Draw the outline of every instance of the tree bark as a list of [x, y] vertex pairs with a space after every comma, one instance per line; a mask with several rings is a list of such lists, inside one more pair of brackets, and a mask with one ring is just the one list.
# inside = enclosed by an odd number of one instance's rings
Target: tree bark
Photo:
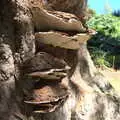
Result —
[[[0, 120], [120, 120], [120, 101], [119, 97], [114, 90], [110, 84], [102, 74], [97, 71], [90, 56], [86, 46], [87, 41], [91, 35], [87, 31], [87, 30], [79, 19], [74, 15], [63, 10], [59, 11], [52, 10], [50, 11], [41, 7], [35, 6], [30, 6], [29, 1], [27, 0], [1, 0], [0, 3]], [[81, 0], [81, 4], [83, 1]]]

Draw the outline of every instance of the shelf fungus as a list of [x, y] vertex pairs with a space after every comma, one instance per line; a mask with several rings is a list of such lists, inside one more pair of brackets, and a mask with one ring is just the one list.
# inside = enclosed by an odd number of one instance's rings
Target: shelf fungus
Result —
[[30, 77], [37, 78], [43, 78], [49, 80], [58, 80], [62, 78], [67, 76], [67, 72], [66, 74], [65, 69], [50, 69], [50, 70], [42, 72], [33, 72], [27, 75]]
[[76, 16], [72, 14], [59, 11], [50, 11], [37, 7], [39, 6], [35, 6], [31, 8], [32, 18], [32, 20], [35, 26], [35, 29], [38, 31], [47, 31], [51, 30], [66, 31], [71, 31], [82, 32], [86, 32], [86, 28], [83, 25], [81, 21], [79, 21], [79, 20]]
[[34, 110], [31, 110], [35, 113], [43, 113], [55, 111], [61, 104], [63, 104], [69, 95], [68, 92], [68, 86], [64, 85], [63, 83], [63, 79], [66, 78], [67, 78], [67, 72], [70, 68], [66, 63], [66, 62], [55, 57], [47, 53], [43, 52], [40, 52], [38, 53], [30, 59], [26, 61], [23, 65], [22, 69], [24, 74], [23, 75], [25, 76], [23, 81], [27, 81], [28, 82], [27, 85], [30, 85], [31, 80], [32, 82], [32, 86], [29, 90], [28, 88], [29, 86], [25, 88], [23, 88], [24, 100], [25, 104], [29, 105]]
[[22, 67], [22, 71], [26, 74], [30, 75], [31, 76], [38, 76], [40, 77], [41, 75], [42, 79], [45, 75], [53, 75], [54, 72], [55, 76], [58, 75], [59, 77], [61, 73], [61, 77], [62, 76], [66, 75], [67, 72], [70, 68], [64, 60], [57, 58], [45, 52], [40, 52], [36, 54], [36, 55], [29, 59], [24, 62]]
[[87, 7], [86, 1], [82, 0], [48, 0], [29, 0], [29, 7], [33, 16], [32, 15], [34, 26], [35, 24], [36, 29], [40, 31], [51, 30], [71, 31], [84, 32], [87, 30], [85, 26], [84, 27], [85, 15], [87, 18], [87, 12], [86, 5]]
[[62, 84], [58, 83], [60, 84], [55, 84], [53, 83], [52, 85], [38, 86], [41, 88], [37, 88], [33, 89], [32, 94], [32, 95], [27, 98], [28, 97], [26, 97], [24, 102], [28, 105], [30, 105], [31, 106], [33, 110], [31, 110], [35, 113], [43, 113], [52, 112], [56, 110], [58, 108], [63, 104], [64, 104], [65, 101], [69, 95], [69, 94], [66, 87], [65, 88]]
[[39, 32], [35, 33], [35, 38], [37, 43], [40, 44], [42, 43], [43, 44], [51, 45], [55, 47], [58, 47], [67, 49], [71, 49], [75, 50], [80, 48], [80, 44], [82, 44], [88, 41], [92, 36], [93, 32], [89, 34], [90, 33], [82, 33], [71, 35], [69, 32], [68, 34], [64, 32], [52, 31], [48, 31], [50, 32]]

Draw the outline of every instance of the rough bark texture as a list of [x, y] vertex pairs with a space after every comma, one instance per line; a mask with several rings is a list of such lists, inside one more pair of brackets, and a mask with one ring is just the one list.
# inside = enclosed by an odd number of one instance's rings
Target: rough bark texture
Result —
[[[0, 120], [120, 120], [120, 100], [118, 96], [112, 87], [102, 74], [98, 73], [91, 59], [88, 51], [86, 47], [86, 41], [90, 38], [91, 34], [87, 33], [87, 30], [84, 26], [82, 22], [75, 15], [77, 15], [71, 9], [66, 8], [68, 10], [63, 10], [61, 5], [59, 9], [53, 7], [58, 3], [54, 0], [55, 1], [52, 7], [52, 11], [49, 11], [40, 6], [31, 6], [28, 0], [1, 0], [0, 3]], [[78, 3], [83, 7], [80, 9], [79, 7], [77, 14], [79, 17], [79, 10], [83, 10], [82, 12], [85, 12], [86, 0], [81, 0], [81, 3]], [[67, 4], [68, 0], [66, 0], [65, 4]], [[53, 11], [58, 10], [60, 11]]]

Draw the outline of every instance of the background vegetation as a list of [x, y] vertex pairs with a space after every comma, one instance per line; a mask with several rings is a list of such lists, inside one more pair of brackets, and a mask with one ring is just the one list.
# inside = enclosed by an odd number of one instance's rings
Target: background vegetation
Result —
[[87, 23], [89, 27], [96, 30], [97, 32], [97, 34], [89, 41], [88, 42], [88, 48], [90, 51], [92, 57], [95, 63], [98, 67], [104, 67], [102, 66], [112, 67], [117, 69], [120, 68], [120, 17], [115, 16], [114, 14], [110, 14], [100, 15], [94, 14], [92, 18]]

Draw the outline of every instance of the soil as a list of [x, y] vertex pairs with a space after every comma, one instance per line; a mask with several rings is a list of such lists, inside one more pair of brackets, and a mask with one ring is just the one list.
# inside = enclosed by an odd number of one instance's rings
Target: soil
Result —
[[120, 70], [117, 71], [113, 70], [102, 70], [101, 72], [107, 77], [111, 79], [120, 80]]
[[109, 68], [103, 70], [99, 69], [98, 69], [109, 81], [115, 90], [120, 94], [120, 70], [117, 70], [117, 71], [113, 69]]

